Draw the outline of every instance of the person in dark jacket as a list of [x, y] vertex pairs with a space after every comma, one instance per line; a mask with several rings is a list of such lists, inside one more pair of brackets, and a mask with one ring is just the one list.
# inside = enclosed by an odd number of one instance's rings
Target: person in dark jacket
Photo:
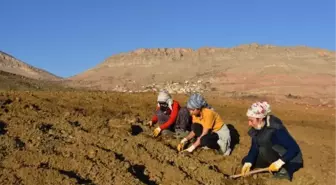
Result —
[[157, 102], [157, 106], [153, 116], [151, 120], [148, 124], [151, 126], [158, 123], [158, 126], [154, 129], [153, 134], [156, 138], [159, 134], [171, 136], [175, 136], [176, 138], [180, 138], [184, 137], [189, 133], [191, 125], [191, 115], [189, 114], [189, 110], [185, 107], [181, 107], [178, 101], [173, 100], [171, 96], [167, 90], [161, 90], [158, 95]]
[[300, 148], [294, 138], [290, 134], [280, 119], [273, 115], [270, 115], [271, 111], [270, 105], [266, 102], [256, 102], [247, 110], [248, 123], [252, 128], [247, 132], [251, 138], [251, 146], [247, 156], [243, 160], [242, 174], [245, 175], [252, 168], [263, 168], [268, 167], [269, 171], [273, 173], [274, 177], [279, 178], [284, 178], [292, 181], [293, 175], [294, 172], [303, 167], [303, 160]]

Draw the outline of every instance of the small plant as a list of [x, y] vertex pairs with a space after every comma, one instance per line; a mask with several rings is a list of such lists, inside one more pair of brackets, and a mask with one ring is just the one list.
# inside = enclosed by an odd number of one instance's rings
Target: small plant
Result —
[[213, 91], [217, 91], [217, 88], [215, 87], [211, 87], [210, 90]]
[[300, 97], [298, 96], [292, 95], [290, 92], [289, 94], [285, 96], [288, 98], [293, 99], [300, 99]]

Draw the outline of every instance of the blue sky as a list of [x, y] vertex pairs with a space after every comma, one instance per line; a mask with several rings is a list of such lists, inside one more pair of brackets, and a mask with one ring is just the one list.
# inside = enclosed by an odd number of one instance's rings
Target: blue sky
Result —
[[279, 1], [263, 0], [210, 0], [206, 1], [186, 0], [146, 0], [142, 1], [136, 0], [95, 0], [0, 0], [0, 50], [8, 53], [29, 64], [49, 71], [63, 77], [68, 77], [84, 71], [95, 66], [111, 55], [140, 48], [179, 47], [197, 48], [206, 46], [219, 47], [229, 47], [256, 42], [262, 44], [270, 44], [286, 46], [302, 45], [335, 50], [335, 0], [283, 0]]

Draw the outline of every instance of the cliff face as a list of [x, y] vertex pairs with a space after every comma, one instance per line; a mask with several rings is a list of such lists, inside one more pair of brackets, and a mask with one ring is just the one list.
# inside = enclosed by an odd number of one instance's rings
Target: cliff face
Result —
[[0, 52], [0, 70], [11, 73], [23, 76], [34, 79], [45, 80], [60, 80], [61, 78], [54, 75], [46, 71], [32, 66], [26, 63], [21, 61], [10, 55], [1, 51]]
[[[145, 89], [152, 89], [146, 87], [165, 87], [165, 84], [170, 84], [168, 88], [175, 89], [176, 92], [186, 91], [186, 88], [190, 88], [190, 84], [186, 87], [172, 88], [173, 83], [186, 84], [185, 81], [200, 85], [206, 90], [215, 89], [222, 92], [229, 91], [282, 94], [288, 93], [313, 95], [317, 93], [334, 96], [335, 78], [335, 52], [316, 48], [311, 48], [303, 46], [291, 47], [282, 47], [270, 45], [260, 45], [255, 43], [229, 48], [214, 48], [206, 47], [195, 50], [188, 48], [169, 48], [139, 49], [132, 51], [111, 56], [94, 68], [69, 78], [73, 82], [83, 86], [96, 88], [105, 90], [134, 91]], [[195, 83], [199, 81], [203, 83]], [[201, 89], [197, 87], [193, 89]]]

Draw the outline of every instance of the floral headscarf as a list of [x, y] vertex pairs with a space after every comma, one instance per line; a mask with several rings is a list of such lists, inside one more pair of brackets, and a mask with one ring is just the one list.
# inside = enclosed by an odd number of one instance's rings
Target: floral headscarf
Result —
[[253, 103], [249, 109], [248, 109], [246, 114], [248, 117], [261, 118], [265, 118], [271, 111], [270, 105], [265, 101], [263, 102], [257, 102]]

